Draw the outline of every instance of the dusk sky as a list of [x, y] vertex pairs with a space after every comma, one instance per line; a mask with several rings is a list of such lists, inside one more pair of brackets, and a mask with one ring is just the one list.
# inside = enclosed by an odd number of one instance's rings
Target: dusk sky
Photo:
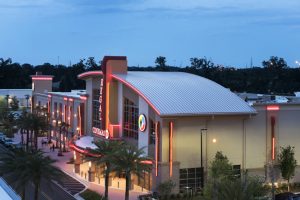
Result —
[[154, 65], [154, 61], [157, 56], [166, 56], [168, 65], [185, 66], [190, 64], [189, 57], [207, 57], [217, 64], [228, 66], [243, 67], [250, 66], [251, 56], [253, 60], [253, 65], [261, 66], [261, 61], [268, 59], [273, 55], [283, 57], [291, 67], [296, 67], [295, 61], [300, 59], [300, 0], [294, 0], [143, 0], [0, 0], [0, 57], [6, 58], [11, 57], [15, 62], [37, 64], [48, 62], [55, 64], [59, 63], [67, 65], [78, 62], [80, 58], [95, 57], [98, 62], [104, 55], [118, 55], [127, 56], [129, 66], [136, 65], [145, 66]]

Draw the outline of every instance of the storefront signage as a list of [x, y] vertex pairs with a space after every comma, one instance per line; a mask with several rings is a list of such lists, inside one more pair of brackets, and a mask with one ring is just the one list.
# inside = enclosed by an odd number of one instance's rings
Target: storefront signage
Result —
[[100, 106], [99, 107], [99, 120], [102, 121], [102, 110], [103, 96], [103, 77], [100, 82], [100, 87], [99, 102]]
[[146, 130], [147, 123], [146, 118], [144, 114], [141, 114], [139, 117], [138, 122], [139, 130], [143, 132]]
[[96, 135], [103, 137], [105, 137], [107, 140], [109, 138], [109, 134], [108, 130], [104, 130], [94, 127], [92, 128], [92, 132]]

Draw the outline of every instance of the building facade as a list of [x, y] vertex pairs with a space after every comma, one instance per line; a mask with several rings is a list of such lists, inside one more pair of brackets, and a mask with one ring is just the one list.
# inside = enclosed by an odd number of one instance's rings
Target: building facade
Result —
[[[296, 147], [296, 159], [300, 157], [300, 152], [297, 148], [297, 144], [300, 140], [297, 121], [300, 114], [300, 106], [296, 104], [255, 104], [251, 106], [227, 89], [205, 78], [186, 73], [176, 72], [135, 72], [127, 71], [127, 57], [105, 56], [102, 62], [102, 71], [91, 71], [78, 75], [78, 78], [86, 81], [86, 90], [66, 92], [51, 92], [52, 76], [32, 75], [33, 85], [33, 105], [45, 107], [49, 115], [52, 139], [67, 149], [74, 149], [74, 171], [88, 180], [103, 183], [103, 175], [97, 173], [97, 167], [92, 163], [85, 163], [83, 158], [88, 152], [88, 148], [96, 148], [92, 141], [101, 140], [120, 139], [145, 150], [145, 155], [152, 157], [153, 173], [145, 173], [141, 180], [133, 176], [132, 189], [139, 190], [155, 190], [158, 184], [171, 179], [176, 183], [176, 191], [184, 190], [188, 187], [196, 190], [200, 188], [204, 181], [209, 166], [217, 151], [222, 151], [229, 159], [238, 173], [242, 170], [246, 170], [262, 176], [268, 179], [268, 165], [275, 163], [280, 146], [291, 145]], [[124, 188], [125, 184], [123, 177], [111, 177], [110, 186]]]

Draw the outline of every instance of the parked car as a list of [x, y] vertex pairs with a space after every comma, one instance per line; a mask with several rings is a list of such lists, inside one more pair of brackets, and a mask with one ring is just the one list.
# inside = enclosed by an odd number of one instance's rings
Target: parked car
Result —
[[296, 193], [295, 195], [294, 193], [293, 200], [300, 200], [300, 193]]
[[296, 195], [290, 192], [285, 192], [283, 193], [282, 193], [275, 195], [275, 200], [297, 200], [293, 198], [297, 196]]
[[3, 139], [6, 137], [1, 131], [0, 133], [0, 142], [4, 140]]
[[7, 146], [11, 145], [14, 141], [10, 138], [5, 138], [4, 143], [5, 146]]

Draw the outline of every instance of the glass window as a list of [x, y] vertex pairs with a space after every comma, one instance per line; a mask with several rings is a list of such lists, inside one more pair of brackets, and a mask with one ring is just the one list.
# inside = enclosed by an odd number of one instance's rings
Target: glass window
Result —
[[198, 190], [201, 186], [202, 176], [201, 168], [188, 168], [184, 169], [180, 169], [180, 189], [181, 191], [185, 191], [188, 189], [193, 189], [194, 191]]
[[123, 125], [123, 136], [125, 137], [132, 138], [138, 140], [138, 108], [133, 102], [126, 98], [124, 98], [124, 115], [123, 120], [124, 118]]

